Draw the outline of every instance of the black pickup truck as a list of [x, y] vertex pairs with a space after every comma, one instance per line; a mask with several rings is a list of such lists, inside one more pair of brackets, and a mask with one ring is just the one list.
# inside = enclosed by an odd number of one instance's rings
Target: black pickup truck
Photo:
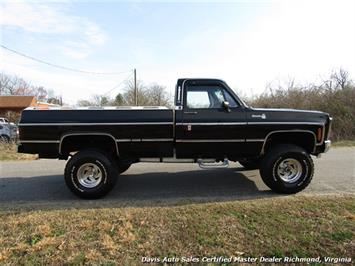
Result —
[[260, 170], [261, 177], [266, 185], [274, 191], [280, 193], [296, 193], [307, 187], [313, 176], [314, 166], [310, 155], [318, 155], [327, 151], [331, 142], [329, 138], [332, 118], [325, 112], [284, 109], [263, 109], [248, 107], [223, 81], [215, 79], [179, 79], [176, 86], [175, 107], [171, 109], [164, 107], [132, 107], [78, 108], [74, 109], [52, 108], [44, 110], [29, 108], [23, 110], [19, 126], [19, 137], [18, 152], [38, 154], [40, 158], [51, 158], [68, 159], [64, 174], [66, 183], [75, 194], [83, 198], [98, 198], [104, 196], [113, 186], [118, 176], [129, 168], [131, 164], [139, 162], [197, 162], [202, 168], [219, 167], [227, 167], [229, 161], [237, 161], [246, 168]]

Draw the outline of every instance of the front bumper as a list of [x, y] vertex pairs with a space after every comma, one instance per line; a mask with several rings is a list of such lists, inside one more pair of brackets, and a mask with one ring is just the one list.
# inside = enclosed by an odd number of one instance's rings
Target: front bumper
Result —
[[331, 145], [331, 140], [327, 140], [324, 142], [325, 148], [324, 149], [324, 153], [325, 153], [330, 149]]

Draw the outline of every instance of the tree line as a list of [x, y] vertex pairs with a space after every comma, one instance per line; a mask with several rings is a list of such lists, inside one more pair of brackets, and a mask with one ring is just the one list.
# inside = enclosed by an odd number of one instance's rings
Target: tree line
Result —
[[333, 117], [332, 130], [332, 140], [355, 139], [355, 85], [347, 71], [343, 69], [340, 69], [331, 73], [329, 77], [321, 81], [317, 84], [312, 83], [308, 84], [297, 84], [293, 78], [282, 84], [269, 84], [267, 90], [263, 93], [257, 96], [251, 97], [247, 101], [252, 107], [273, 108], [289, 108], [311, 110], [317, 110], [329, 113]]
[[[126, 81], [123, 89], [123, 93], [119, 93], [113, 98], [104, 94], [105, 95], [93, 95], [90, 100], [79, 100], [77, 103], [78, 106], [135, 106], [135, 89], [134, 85], [132, 81]], [[141, 80], [137, 82], [138, 105], [145, 106], [172, 106], [171, 95], [167, 91], [165, 86], [160, 85], [155, 83], [149, 85], [145, 85]]]
[[[11, 75], [4, 73], [0, 73], [0, 95], [16, 95], [20, 96], [29, 95], [37, 97], [37, 101], [55, 104], [62, 105], [61, 97], [55, 94], [54, 90], [45, 88], [42, 86], [36, 86], [15, 75]], [[123, 92], [118, 94], [114, 97], [104, 94], [98, 94], [94, 95], [89, 99], [81, 99], [77, 101], [76, 106], [131, 106], [135, 105], [135, 90], [133, 82], [128, 80], [124, 83]], [[138, 99], [138, 105], [151, 106], [172, 106], [171, 96], [167, 91], [165, 86], [155, 83], [147, 85], [141, 81], [137, 81]]]

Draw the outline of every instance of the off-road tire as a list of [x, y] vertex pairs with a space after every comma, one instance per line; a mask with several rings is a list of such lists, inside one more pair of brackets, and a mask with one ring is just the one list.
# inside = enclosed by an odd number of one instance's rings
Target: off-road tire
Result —
[[[307, 152], [307, 151], [300, 147], [292, 144], [280, 144], [270, 149], [261, 162], [260, 170], [260, 174], [264, 182], [269, 188], [278, 193], [287, 194], [293, 194], [303, 190], [308, 186], [312, 179], [314, 172], [314, 166], [313, 161], [311, 157]], [[298, 161], [301, 171], [298, 179], [293, 182], [285, 182], [282, 178], [282, 173], [280, 174], [279, 166], [286, 160], [289, 159]]]
[[[95, 199], [100, 198], [106, 195], [114, 186], [119, 175], [118, 168], [115, 162], [109, 155], [102, 151], [95, 149], [88, 149], [86, 150], [80, 151], [77, 153], [67, 162], [64, 175], [66, 184], [73, 193], [81, 198], [88, 199]], [[79, 172], [81, 166], [85, 167], [85, 165], [93, 166], [100, 173], [100, 177], [94, 187], [90, 187], [82, 185], [83, 181], [80, 181], [80, 179], [77, 175], [82, 176]]]

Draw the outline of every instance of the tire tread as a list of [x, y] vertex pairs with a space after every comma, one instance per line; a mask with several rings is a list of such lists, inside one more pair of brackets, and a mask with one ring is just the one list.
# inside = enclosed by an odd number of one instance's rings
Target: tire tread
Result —
[[[307, 187], [313, 179], [314, 171], [314, 163], [310, 155], [302, 148], [296, 145], [292, 144], [279, 144], [270, 150], [268, 154], [262, 159], [260, 170], [260, 174], [264, 183], [271, 189], [276, 192], [284, 194], [293, 194], [301, 191]], [[305, 156], [307, 160], [310, 165], [310, 171], [309, 175], [301, 186], [298, 186], [293, 189], [286, 188], [281, 186], [272, 179], [270, 178], [269, 173], [269, 168], [273, 161], [283, 153], [292, 152], [301, 153]]]

